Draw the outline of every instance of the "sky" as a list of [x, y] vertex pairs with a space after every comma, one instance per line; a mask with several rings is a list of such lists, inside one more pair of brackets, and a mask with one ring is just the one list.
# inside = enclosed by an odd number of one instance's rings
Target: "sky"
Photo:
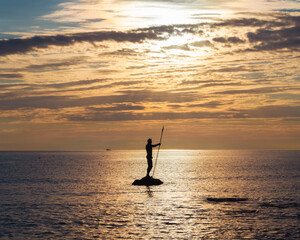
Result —
[[161, 149], [300, 149], [300, 0], [190, 0], [186, 1], [170, 0], [13, 0], [0, 0], [0, 150], [66, 150], [143, 149], [149, 137], [155, 143], [159, 141], [162, 125], [166, 126]]

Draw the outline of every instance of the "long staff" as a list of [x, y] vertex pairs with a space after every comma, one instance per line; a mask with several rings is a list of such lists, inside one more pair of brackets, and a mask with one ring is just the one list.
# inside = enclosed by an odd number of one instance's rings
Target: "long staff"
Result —
[[159, 152], [161, 144], [163, 133], [164, 129], [164, 125], [162, 128], [160, 139], [160, 145], [159, 145], [157, 153], [154, 167], [152, 177], [154, 176], [156, 166]]

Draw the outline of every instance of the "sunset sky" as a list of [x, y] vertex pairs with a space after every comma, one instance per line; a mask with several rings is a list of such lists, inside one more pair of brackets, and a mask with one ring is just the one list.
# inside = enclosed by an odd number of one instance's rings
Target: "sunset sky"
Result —
[[162, 149], [300, 149], [300, 0], [190, 0], [186, 1], [168, 0], [11, 0], [0, 0], [0, 150], [101, 150], [106, 148], [119, 149], [143, 149], [149, 136], [155, 143], [159, 141], [161, 126], [166, 125]]

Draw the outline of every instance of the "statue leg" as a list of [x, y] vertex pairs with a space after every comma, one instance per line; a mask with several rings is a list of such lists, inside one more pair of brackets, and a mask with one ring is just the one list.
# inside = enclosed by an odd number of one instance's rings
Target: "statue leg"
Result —
[[148, 161], [147, 175], [148, 178], [149, 176], [149, 174], [152, 168], [152, 157], [151, 159], [147, 159]]

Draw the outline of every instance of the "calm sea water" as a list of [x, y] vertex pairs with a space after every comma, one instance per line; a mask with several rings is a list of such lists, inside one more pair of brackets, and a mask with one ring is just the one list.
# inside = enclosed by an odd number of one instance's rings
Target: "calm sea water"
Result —
[[0, 239], [7, 239], [300, 239], [300, 151], [161, 151], [158, 161], [155, 177], [165, 181], [163, 185], [150, 187], [142, 186], [131, 186], [132, 182], [145, 176], [147, 165], [144, 151], [102, 151], [98, 152], [0, 152]]

